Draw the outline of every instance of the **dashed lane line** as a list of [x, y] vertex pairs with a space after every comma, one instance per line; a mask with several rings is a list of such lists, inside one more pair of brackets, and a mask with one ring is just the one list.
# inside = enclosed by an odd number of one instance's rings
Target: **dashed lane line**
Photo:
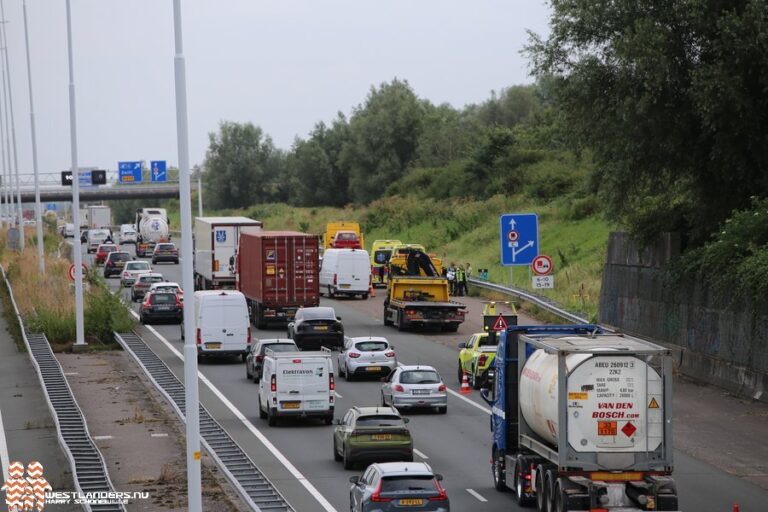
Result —
[[421, 458], [426, 460], [430, 458], [427, 455], [420, 451], [414, 448], [413, 450], [413, 454], [414, 453]]
[[488, 501], [488, 500], [474, 490], [469, 488], [465, 490], [479, 501], [484, 503]]

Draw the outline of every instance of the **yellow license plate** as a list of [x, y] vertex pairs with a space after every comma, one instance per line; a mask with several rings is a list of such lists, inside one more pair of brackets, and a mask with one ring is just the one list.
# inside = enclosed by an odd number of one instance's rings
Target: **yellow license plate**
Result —
[[388, 441], [392, 439], [392, 435], [390, 434], [374, 434], [370, 436], [373, 441]]
[[284, 409], [298, 409], [300, 406], [300, 402], [282, 402], [281, 405], [282, 405]]
[[382, 370], [383, 369], [379, 366], [371, 366], [366, 368], [366, 370], [370, 372], [377, 372]]
[[206, 343], [205, 346], [208, 349], [220, 349], [221, 347], [221, 343]]
[[400, 499], [399, 501], [399, 505], [402, 506], [419, 506], [423, 505], [423, 499]]
[[322, 331], [326, 331], [328, 330], [328, 326], [323, 325], [321, 326], [315, 326], [315, 330]]
[[347, 289], [345, 288], [350, 288], [350, 285], [348, 284], [341, 284], [340, 287], [341, 288]]

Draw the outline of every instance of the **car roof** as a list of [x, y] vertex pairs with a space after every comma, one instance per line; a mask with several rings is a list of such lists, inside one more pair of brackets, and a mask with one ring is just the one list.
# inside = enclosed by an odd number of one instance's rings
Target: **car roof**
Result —
[[336, 318], [336, 314], [333, 307], [323, 306], [316, 307], [311, 307], [301, 308], [298, 310], [309, 316], [316, 318], [322, 318], [328, 316], [334, 319]]
[[199, 290], [194, 292], [196, 297], [219, 296], [240, 297], [244, 297], [242, 293], [238, 291], [234, 290]]
[[381, 341], [389, 343], [389, 342], [386, 337], [368, 336], [362, 336], [358, 337], [351, 337], [350, 339], [354, 342], [375, 341]]
[[357, 411], [359, 415], [364, 416], [372, 416], [377, 415], [388, 414], [397, 416], [401, 416], [397, 409], [389, 406], [370, 406], [362, 407], [356, 406], [352, 408]]
[[257, 341], [257, 343], [266, 344], [295, 344], [294, 340], [285, 338], [269, 338], [265, 339], [261, 339]]
[[377, 463], [371, 464], [377, 467], [384, 477], [396, 476], [419, 475], [428, 475], [433, 476], [434, 474], [431, 468], [427, 463], [421, 462], [388, 462], [386, 463]]
[[435, 368], [431, 366], [421, 365], [404, 365], [399, 368], [403, 371], [418, 370], [430, 371], [434, 371], [437, 372]]

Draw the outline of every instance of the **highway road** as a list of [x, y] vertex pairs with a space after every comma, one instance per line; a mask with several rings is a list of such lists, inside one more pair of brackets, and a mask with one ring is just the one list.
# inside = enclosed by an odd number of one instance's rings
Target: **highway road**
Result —
[[[406, 364], [421, 363], [436, 367], [451, 390], [447, 415], [428, 413], [407, 413], [416, 451], [415, 460], [424, 460], [445, 477], [445, 484], [454, 510], [512, 511], [518, 509], [511, 494], [497, 492], [492, 486], [489, 461], [490, 457], [489, 411], [476, 392], [468, 396], [459, 395], [456, 379], [457, 349], [435, 342], [435, 335], [404, 333], [382, 325], [380, 304], [373, 308], [367, 307], [359, 300], [338, 300], [322, 299], [323, 305], [333, 306], [342, 318], [347, 336], [378, 335], [387, 337], [395, 346], [399, 361]], [[265, 420], [259, 420], [256, 402], [256, 385], [246, 380], [243, 362], [235, 358], [202, 363], [199, 368], [201, 379], [201, 400], [298, 511], [333, 510], [349, 510], [349, 477], [361, 473], [364, 467], [347, 472], [332, 457], [332, 427], [316, 422], [291, 421], [276, 427], [268, 427]], [[765, 510], [768, 492], [754, 485], [676, 451], [676, 472], [681, 511], [730, 512], [734, 501], [739, 501], [742, 511]], [[178, 325], [158, 325], [138, 329], [144, 338], [183, 381], [180, 330]], [[352, 405], [374, 405], [379, 402], [380, 381], [357, 381], [350, 383], [337, 378], [337, 419]], [[161, 264], [153, 267], [169, 280], [180, 282], [180, 265]], [[285, 334], [284, 328], [265, 331], [254, 330], [256, 337], [279, 337]], [[444, 334], [449, 339], [454, 340], [470, 334], [463, 325], [460, 334]], [[110, 287], [119, 289], [119, 279], [109, 279]], [[274, 449], [266, 448], [260, 437], [266, 437]], [[382, 293], [370, 300], [382, 302]], [[126, 289], [122, 295], [129, 302]]]

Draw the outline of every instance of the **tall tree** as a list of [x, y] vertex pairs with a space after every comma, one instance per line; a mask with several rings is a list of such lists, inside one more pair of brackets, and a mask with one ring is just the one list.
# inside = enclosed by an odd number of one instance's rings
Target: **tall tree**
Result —
[[571, 0], [552, 0], [551, 34], [546, 40], [533, 36], [529, 49], [536, 75], [554, 77], [556, 99], [573, 134], [581, 144], [593, 149], [599, 172], [595, 178], [613, 216], [630, 226], [637, 234], [649, 238], [663, 229], [678, 229], [688, 233], [692, 242], [699, 243], [734, 209], [748, 206], [750, 195], [768, 195], [768, 94], [768, 3], [764, 0], [621, 0], [609, 2], [575, 2]]

